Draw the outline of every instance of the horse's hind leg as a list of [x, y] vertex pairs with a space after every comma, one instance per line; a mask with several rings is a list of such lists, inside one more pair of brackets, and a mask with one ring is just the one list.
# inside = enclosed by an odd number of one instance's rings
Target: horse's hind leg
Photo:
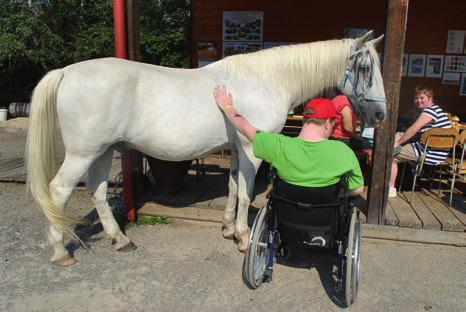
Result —
[[[66, 204], [79, 180], [89, 167], [93, 160], [92, 157], [85, 158], [77, 156], [66, 154], [64, 161], [58, 172], [49, 185], [51, 196], [54, 204], [62, 213]], [[57, 229], [51, 225], [49, 227], [48, 238], [49, 242], [53, 249], [53, 254], [50, 261], [59, 266], [68, 266], [73, 264], [77, 261], [67, 251], [64, 244], [64, 234], [62, 229]]]
[[119, 251], [128, 251], [136, 249], [136, 246], [121, 231], [116, 221], [115, 220], [110, 207], [107, 201], [108, 177], [112, 161], [113, 151], [112, 149], [108, 149], [105, 153], [98, 158], [92, 165], [88, 172], [87, 186], [92, 195], [92, 199], [95, 206], [105, 232], [108, 236], [116, 241], [115, 249]]
[[230, 167], [229, 182], [228, 187], [229, 191], [226, 205], [222, 222], [223, 224], [223, 236], [230, 239], [233, 238], [235, 231], [235, 222], [234, 224], [236, 205], [237, 201], [238, 181], [238, 154], [233, 148], [231, 151], [231, 160]]

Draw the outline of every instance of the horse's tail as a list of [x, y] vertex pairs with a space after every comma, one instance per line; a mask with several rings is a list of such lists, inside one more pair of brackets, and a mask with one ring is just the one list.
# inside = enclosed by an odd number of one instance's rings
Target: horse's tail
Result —
[[70, 226], [76, 223], [76, 219], [68, 216], [54, 204], [50, 191], [49, 185], [53, 178], [56, 171], [56, 147], [57, 109], [56, 105], [57, 93], [64, 74], [63, 69], [58, 69], [48, 73], [39, 83], [35, 88], [32, 96], [27, 141], [26, 145], [27, 183], [34, 198], [40, 206], [50, 223], [55, 229], [69, 232]]

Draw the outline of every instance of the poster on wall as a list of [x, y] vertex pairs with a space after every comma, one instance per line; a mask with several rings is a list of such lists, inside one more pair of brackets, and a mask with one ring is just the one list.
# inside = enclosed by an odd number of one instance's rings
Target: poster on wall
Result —
[[284, 46], [298, 44], [297, 42], [263, 42], [263, 49], [266, 49], [280, 46]]
[[371, 35], [370, 37], [369, 35], [369, 40], [375, 39], [374, 38], [375, 35], [374, 28], [344, 28], [343, 32], [344, 38], [353, 38], [353, 39], [361, 37], [369, 31], [373, 31]]
[[445, 66], [444, 71], [462, 72], [466, 72], [466, 56], [455, 56], [447, 55], [445, 58]]
[[466, 74], [462, 74], [461, 79], [459, 95], [462, 96], [466, 96]]
[[443, 55], [428, 55], [427, 58], [426, 73], [425, 77], [437, 78], [441, 78], [442, 76], [443, 66], [443, 62], [444, 58]]
[[444, 74], [442, 80], [442, 84], [447, 85], [458, 85], [459, 83], [460, 77], [460, 73], [458, 73], [444, 72]]
[[459, 54], [466, 53], [466, 49], [464, 49], [464, 40], [465, 42], [466, 31], [462, 30], [449, 30], [448, 33], [446, 52], [446, 53]]
[[223, 11], [223, 41], [262, 41], [263, 35], [263, 11]]
[[212, 42], [208, 42], [210, 43], [198, 43], [198, 67], [202, 67], [216, 61], [218, 57], [217, 52], [216, 44]]
[[425, 68], [426, 56], [425, 54], [410, 54], [409, 60], [408, 75], [410, 77], [424, 77]]
[[262, 43], [260, 42], [223, 42], [223, 57], [226, 57], [232, 55], [247, 53], [254, 52], [258, 51], [262, 49]]
[[407, 76], [407, 70], [408, 66], [409, 54], [403, 54], [402, 69], [402, 76]]

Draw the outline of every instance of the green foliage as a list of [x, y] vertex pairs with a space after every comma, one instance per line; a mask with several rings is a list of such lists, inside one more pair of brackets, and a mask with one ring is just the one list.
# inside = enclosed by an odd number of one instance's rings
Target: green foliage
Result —
[[113, 9], [111, 0], [57, 0], [53, 1], [49, 1], [49, 5], [45, 6], [42, 18], [48, 22], [55, 31], [63, 40], [63, 56], [61, 67], [70, 64], [89, 59], [101, 57], [112, 56], [114, 52], [113, 29]]
[[190, 13], [190, 1], [186, 0], [157, 0], [153, 1], [141, 1], [141, 57], [143, 61], [164, 66], [173, 67], [189, 67], [189, 54], [190, 44], [187, 38], [188, 36]]
[[174, 219], [166, 216], [139, 216], [138, 219], [138, 224], [143, 225], [166, 224], [169, 224], [174, 222]]
[[[31, 91], [39, 79], [49, 70], [66, 66], [70, 64], [89, 59], [114, 55], [113, 10], [111, 0], [0, 0], [0, 104], [15, 101], [28, 101]], [[190, 0], [141, 0], [140, 32], [142, 61], [169, 67], [189, 67], [189, 43], [187, 37], [189, 24]]]

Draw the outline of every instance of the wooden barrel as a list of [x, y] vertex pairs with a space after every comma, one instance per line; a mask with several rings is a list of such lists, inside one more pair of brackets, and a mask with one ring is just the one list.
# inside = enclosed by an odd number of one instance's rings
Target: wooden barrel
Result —
[[11, 102], [9, 106], [9, 114], [11, 118], [22, 117], [28, 117], [30, 112], [30, 103], [24, 102]]

